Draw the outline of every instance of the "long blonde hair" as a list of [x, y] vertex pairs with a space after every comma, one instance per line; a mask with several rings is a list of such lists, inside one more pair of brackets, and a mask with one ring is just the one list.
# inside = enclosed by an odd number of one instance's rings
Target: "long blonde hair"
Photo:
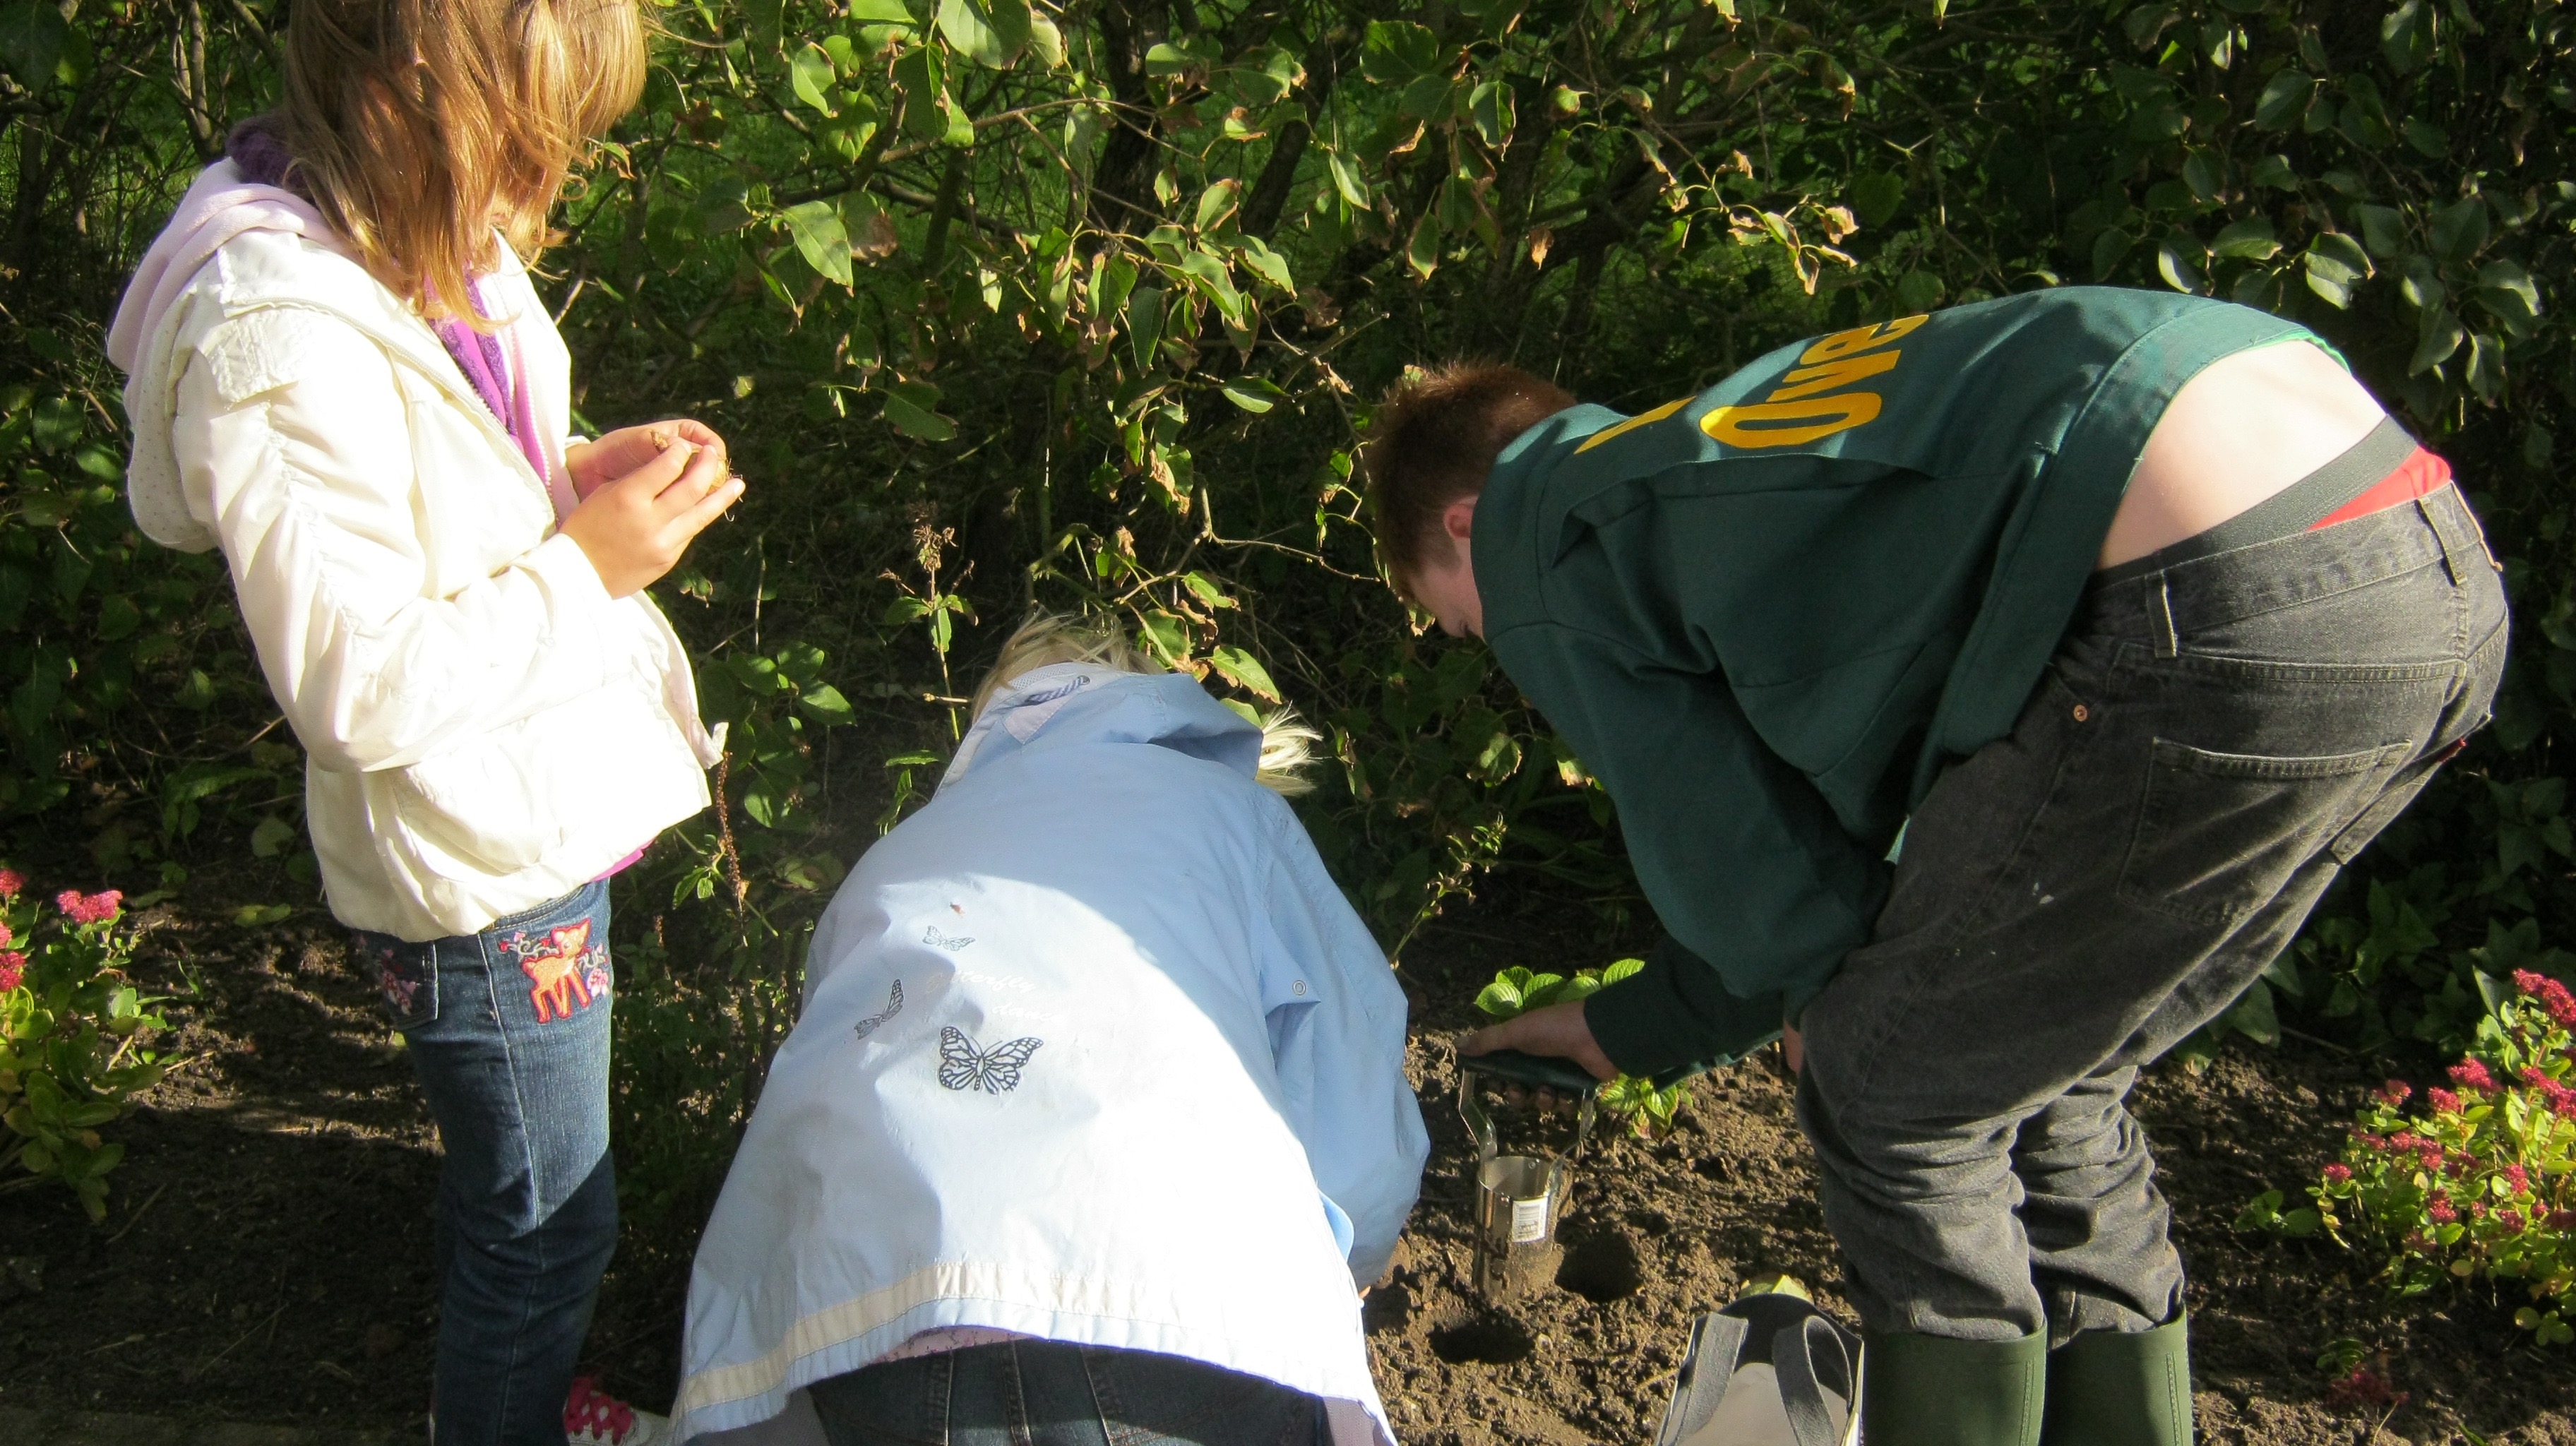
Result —
[[585, 149], [637, 104], [646, 78], [646, 37], [638, 0], [293, 0], [285, 39], [283, 99], [272, 117], [291, 159], [290, 184], [310, 198], [380, 282], [425, 314], [483, 324], [467, 301], [469, 277], [493, 267], [496, 228], [522, 260], [532, 260], [553, 237], [546, 220]]
[[[995, 663], [971, 698], [970, 716], [979, 717], [1003, 686], [1035, 669], [1057, 663], [1080, 662], [1134, 674], [1161, 674], [1170, 670], [1134, 644], [1123, 630], [1107, 622], [1036, 612], [1007, 638]], [[1313, 784], [1301, 774], [1312, 760], [1312, 748], [1321, 736], [1290, 707], [1283, 706], [1253, 714], [1261, 732], [1261, 750], [1257, 767], [1258, 782], [1287, 797], [1311, 792]]]

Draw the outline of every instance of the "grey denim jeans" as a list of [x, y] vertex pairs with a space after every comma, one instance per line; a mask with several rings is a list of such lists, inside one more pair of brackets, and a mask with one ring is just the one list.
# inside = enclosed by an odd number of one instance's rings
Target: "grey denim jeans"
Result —
[[1799, 1118], [1818, 1155], [1824, 1217], [1849, 1259], [1853, 1300], [1872, 1330], [1988, 1340], [2155, 1327], [2179, 1309], [2183, 1275], [2144, 1134], [2123, 1103], [2140, 1069], [2229, 1006], [2290, 941], [2327, 885], [2488, 716], [2507, 648], [2507, 601], [2477, 523], [2455, 486], [2377, 514], [2094, 588], [2013, 732], [1950, 768], [1911, 819], [1889, 899], [1868, 942], [1805, 1011]]

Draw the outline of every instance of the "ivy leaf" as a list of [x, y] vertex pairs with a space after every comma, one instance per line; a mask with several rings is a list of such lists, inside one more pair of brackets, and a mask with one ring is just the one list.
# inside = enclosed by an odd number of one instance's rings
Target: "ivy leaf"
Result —
[[831, 55], [820, 46], [809, 42], [796, 54], [791, 63], [791, 86], [798, 99], [825, 116], [837, 116], [838, 112], [829, 97], [829, 88], [837, 77]]
[[2256, 102], [2255, 125], [2265, 130], [2282, 130], [2297, 120], [2314, 94], [2317, 83], [2312, 77], [2296, 70], [2286, 69], [2275, 74], [2266, 84]]
[[1264, 666], [1246, 650], [1228, 646], [1219, 646], [1209, 651], [1208, 660], [1211, 667], [1232, 684], [1274, 703], [1283, 701], [1277, 688]]
[[797, 249], [814, 270], [846, 287], [852, 284], [852, 252], [848, 236], [839, 212], [831, 202], [816, 200], [804, 202], [789, 208], [784, 214]]
[[889, 386], [885, 401], [885, 418], [902, 434], [922, 441], [941, 442], [952, 440], [957, 434], [956, 423], [935, 411], [941, 394], [936, 386], [926, 382], [902, 381]]
[[1265, 414], [1287, 396], [1280, 388], [1266, 379], [1257, 377], [1237, 377], [1226, 382], [1221, 389], [1222, 395], [1236, 407], [1254, 414]]

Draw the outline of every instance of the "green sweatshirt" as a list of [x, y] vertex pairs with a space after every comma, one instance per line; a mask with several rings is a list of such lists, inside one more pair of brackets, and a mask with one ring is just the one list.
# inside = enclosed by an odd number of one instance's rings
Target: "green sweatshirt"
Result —
[[1589, 404], [1563, 411], [1516, 439], [1500, 456], [1476, 508], [1472, 554], [1488, 640], [1502, 666], [1610, 791], [1637, 874], [1670, 937], [1640, 973], [1589, 998], [1586, 1018], [1605, 1053], [1627, 1073], [1665, 1077], [1735, 1058], [1773, 1037], [1868, 936], [1887, 891], [1891, 842], [1946, 763], [2008, 733], [2068, 625], [2146, 439], [2174, 393], [2201, 369], [2228, 354], [2311, 335], [2294, 324], [2244, 307], [2166, 293], [2071, 286], [1905, 318], [1780, 348], [1702, 392], [1630, 418]]

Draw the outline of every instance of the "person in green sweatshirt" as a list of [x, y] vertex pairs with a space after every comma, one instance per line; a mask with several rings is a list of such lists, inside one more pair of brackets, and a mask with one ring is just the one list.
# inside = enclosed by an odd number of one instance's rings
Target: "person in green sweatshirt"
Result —
[[2225, 1009], [2285, 947], [2327, 884], [2486, 720], [2506, 651], [2506, 600], [2483, 534], [2441, 460], [2420, 449], [2309, 331], [2251, 308], [2147, 291], [2064, 287], [1863, 326], [1779, 348], [1699, 393], [1626, 417], [1507, 366], [1452, 366], [1402, 384], [1379, 411], [1364, 456], [1388, 576], [1451, 635], [1476, 635], [1609, 792], [1637, 875], [1668, 935], [1636, 976], [1476, 1034], [1465, 1049], [1516, 1048], [1664, 1081], [1784, 1038], [1826, 1212], [1869, 1338], [1864, 1430], [1872, 1446], [2182, 1446], [2192, 1438], [2181, 1268], [2143, 1132], [2124, 1106], [2139, 1069]]

